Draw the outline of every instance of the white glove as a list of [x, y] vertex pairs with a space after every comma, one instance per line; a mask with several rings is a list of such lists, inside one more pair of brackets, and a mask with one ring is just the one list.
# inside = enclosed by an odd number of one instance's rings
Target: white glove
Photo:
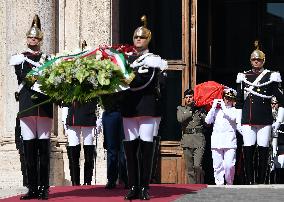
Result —
[[272, 157], [276, 157], [277, 155], [277, 143], [278, 139], [277, 138], [273, 138], [272, 141]]
[[150, 67], [156, 68], [160, 68], [162, 70], [166, 69], [168, 65], [167, 66], [167, 61], [166, 61], [162, 59], [161, 58], [160, 56], [152, 55], [153, 56], [149, 56], [144, 59], [144, 65]]
[[[61, 110], [61, 120], [65, 131], [67, 130], [66, 121], [68, 113], [68, 107], [63, 107]], [[65, 133], [65, 135], [67, 135], [66, 132]]]
[[214, 99], [211, 109], [216, 109], [218, 103], [218, 99]]
[[102, 124], [102, 119], [100, 118], [98, 118], [96, 122], [96, 134], [98, 134], [102, 132], [102, 127], [103, 129]]
[[145, 60], [143, 60], [140, 62], [134, 61], [131, 65], [130, 63], [130, 67], [134, 68], [138, 68], [138, 73], [143, 74], [143, 73], [147, 73], [149, 71], [146, 65], [145, 64]]
[[132, 67], [132, 68], [144, 66], [145, 64], [144, 60], [143, 60], [139, 62], [135, 61], [131, 64], [130, 63], [130, 67]]
[[276, 121], [276, 122], [272, 124], [272, 126], [273, 132], [277, 132], [277, 131], [281, 124], [280, 122]]
[[37, 80], [31, 87], [31, 89], [42, 94], [46, 95], [46, 94], [42, 92], [40, 88], [41, 86], [41, 85]]
[[277, 150], [273, 150], [272, 156], [273, 158], [277, 156]]
[[168, 68], [168, 64], [166, 60], [161, 59], [161, 57], [156, 55], [147, 55], [143, 60], [139, 62], [135, 61], [129, 66], [132, 67], [132, 68], [145, 66], [146, 67], [158, 68], [162, 71]]
[[219, 102], [221, 106], [222, 111], [223, 110], [227, 108], [226, 107], [225, 104], [223, 100], [220, 100]]
[[11, 57], [9, 61], [9, 65], [14, 66], [14, 65], [18, 65], [24, 62], [26, 58], [25, 57], [23, 54], [18, 54], [11, 56]]

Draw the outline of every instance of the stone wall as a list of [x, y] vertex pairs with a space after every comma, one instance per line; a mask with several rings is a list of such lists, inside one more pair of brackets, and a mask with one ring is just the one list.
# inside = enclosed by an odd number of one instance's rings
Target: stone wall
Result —
[[[21, 174], [19, 171], [19, 157], [14, 144], [14, 131], [16, 114], [18, 111], [18, 104], [14, 98], [14, 93], [17, 88], [17, 82], [13, 67], [8, 66], [8, 61], [11, 55], [23, 51], [26, 47], [26, 39], [25, 34], [30, 27], [34, 14], [38, 14], [41, 20], [42, 28], [44, 35], [42, 46], [42, 50], [52, 54], [66, 50], [70, 51], [78, 48], [82, 40], [86, 40], [89, 47], [95, 47], [101, 44], [110, 44], [112, 41], [112, 13], [114, 9], [112, 6], [112, 0], [23, 0], [19, 1], [15, 0], [8, 1], [0, 0], [0, 39], [1, 43], [0, 50], [0, 106], [0, 155], [1, 162], [5, 160], [5, 164], [1, 163], [0, 168], [1, 176], [6, 176], [4, 181], [0, 177], [0, 185], [5, 181], [14, 182], [16, 185], [21, 184]], [[61, 109], [54, 105], [54, 110], [55, 114], [52, 138], [51, 180], [51, 184], [55, 185], [70, 184], [70, 180], [67, 155], [66, 154], [66, 138], [64, 134], [61, 119]], [[103, 137], [100, 133], [97, 140], [98, 148], [97, 147], [98, 155], [96, 169], [96, 179], [94, 178], [93, 183], [102, 184], [106, 183], [106, 155], [102, 145], [103, 141]], [[81, 172], [81, 179], [83, 179], [83, 172]], [[83, 168], [83, 157], [82, 162], [81, 168]], [[116, 6], [118, 1], [114, 1]]]

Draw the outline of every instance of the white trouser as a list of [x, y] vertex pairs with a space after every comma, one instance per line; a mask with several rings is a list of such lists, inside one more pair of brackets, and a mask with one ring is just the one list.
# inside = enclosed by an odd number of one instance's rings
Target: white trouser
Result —
[[155, 117], [143, 116], [143, 117], [123, 118], [123, 124], [125, 136], [125, 140], [127, 141], [131, 141], [137, 139], [139, 136], [141, 140], [149, 142], [153, 142], [153, 136], [157, 136], [159, 125], [161, 118], [159, 117]]
[[28, 117], [24, 117], [20, 118], [21, 136], [22, 134], [23, 140], [31, 140], [36, 138], [41, 139], [49, 139], [50, 137], [52, 126], [52, 118], [47, 117], [29, 116]]
[[218, 149], [212, 148], [212, 155], [214, 172], [214, 176], [216, 185], [223, 185], [224, 183], [224, 174], [225, 176], [226, 184], [228, 185], [232, 185], [233, 183], [235, 172], [236, 153], [236, 149]]
[[269, 147], [269, 143], [271, 138], [271, 130], [272, 126], [270, 125], [256, 125], [252, 126], [248, 125], [242, 125], [242, 131], [244, 146], [250, 146], [255, 145], [256, 141], [258, 146], [267, 147]]
[[80, 144], [80, 136], [82, 132], [83, 141], [83, 144], [86, 145], [93, 145], [95, 128], [94, 126], [83, 127], [81, 126], [67, 126], [66, 133], [68, 137], [68, 140], [69, 146], [75, 146]]

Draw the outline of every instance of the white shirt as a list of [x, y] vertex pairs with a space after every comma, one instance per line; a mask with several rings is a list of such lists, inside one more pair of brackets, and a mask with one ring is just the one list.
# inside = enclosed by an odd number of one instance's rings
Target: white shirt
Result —
[[213, 130], [211, 138], [211, 148], [219, 149], [224, 148], [237, 148], [236, 129], [236, 108], [234, 107], [226, 106], [225, 110], [221, 109], [215, 109], [211, 108], [207, 115], [205, 119], [206, 124], [210, 124], [214, 123]]

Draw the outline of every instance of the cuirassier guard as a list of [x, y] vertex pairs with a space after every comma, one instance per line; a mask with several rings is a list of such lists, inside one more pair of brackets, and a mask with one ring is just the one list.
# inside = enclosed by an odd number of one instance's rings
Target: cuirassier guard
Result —
[[132, 55], [128, 57], [128, 61], [135, 75], [135, 77], [130, 84], [130, 88], [124, 92], [123, 99], [121, 106], [121, 113], [123, 117], [123, 124], [125, 137], [124, 146], [127, 164], [129, 191], [125, 197], [126, 200], [131, 200], [139, 198], [142, 200], [149, 200], [150, 196], [148, 192], [152, 169], [153, 155], [155, 150], [158, 131], [161, 118], [159, 86], [159, 79], [160, 74], [167, 66], [167, 62], [159, 56], [149, 52], [148, 45], [151, 39], [151, 31], [145, 26], [147, 25], [146, 16], [142, 16], [141, 20], [144, 25], [135, 29], [133, 36], [133, 42], [136, 52]]
[[[43, 38], [43, 33], [41, 29], [39, 16], [35, 15], [31, 27], [26, 34], [27, 40], [27, 50], [26, 50], [20, 54], [13, 55], [10, 60], [10, 65], [14, 65], [19, 87], [15, 94], [16, 98], [19, 102], [19, 112], [24, 111], [18, 115], [20, 122], [21, 132], [23, 140], [25, 164], [27, 173], [27, 181], [28, 193], [20, 197], [21, 200], [38, 199], [48, 199], [49, 179], [50, 146], [50, 135], [52, 126], [53, 110], [51, 102], [37, 107], [34, 106], [48, 99], [45, 95], [39, 92], [35, 91], [35, 85], [31, 85], [26, 82], [25, 78], [28, 72], [44, 63], [47, 59], [47, 55], [40, 50], [40, 45]], [[35, 107], [32, 110], [26, 110], [32, 107]]]
[[[257, 40], [255, 43], [256, 48], [252, 53], [250, 57], [250, 62], [252, 66], [251, 70], [240, 73], [237, 76], [237, 93], [236, 108], [238, 112], [237, 120], [236, 121], [243, 136], [244, 145], [243, 146], [244, 158], [245, 176], [247, 185], [256, 183], [264, 185], [268, 166], [269, 146], [271, 135], [271, 130], [276, 131], [280, 125], [284, 118], [284, 108], [280, 106], [275, 123], [273, 123], [272, 109], [270, 104], [272, 96], [275, 96], [279, 102], [281, 106], [284, 106], [284, 98], [280, 83], [282, 82], [280, 73], [266, 69], [263, 66], [265, 62], [265, 54], [259, 48]], [[254, 180], [254, 168], [256, 168], [253, 163], [255, 147], [255, 143], [257, 143], [258, 159], [258, 166], [257, 175]]]

